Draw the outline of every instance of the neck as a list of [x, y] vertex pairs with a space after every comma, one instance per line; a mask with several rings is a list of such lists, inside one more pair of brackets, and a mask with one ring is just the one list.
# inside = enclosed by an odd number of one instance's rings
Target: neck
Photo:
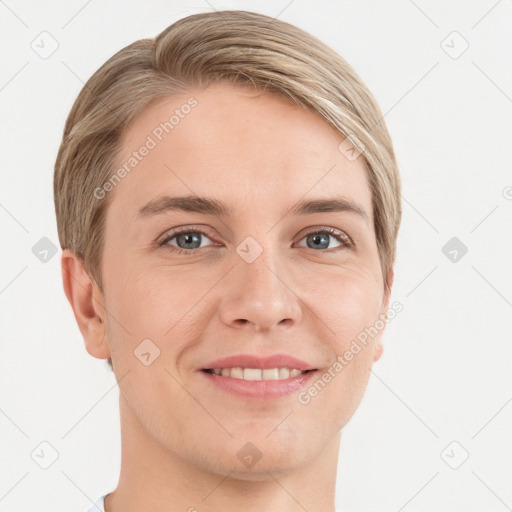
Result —
[[230, 477], [209, 471], [207, 467], [201, 467], [197, 462], [185, 459], [159, 442], [142, 426], [120, 394], [122, 454], [120, 478], [116, 490], [109, 494], [105, 501], [105, 512], [129, 512], [141, 510], [155, 510], [161, 512], [217, 512], [221, 510], [227, 512], [243, 510], [247, 512], [272, 512], [278, 510], [282, 512], [334, 512], [337, 465], [341, 434], [337, 434], [323, 449], [311, 463], [300, 468], [290, 468], [289, 472], [276, 476], [270, 471], [265, 473], [264, 478], [257, 481]]

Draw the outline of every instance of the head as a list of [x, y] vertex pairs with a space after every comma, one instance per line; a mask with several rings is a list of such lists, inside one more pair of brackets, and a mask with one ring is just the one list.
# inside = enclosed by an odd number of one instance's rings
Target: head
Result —
[[[187, 461], [221, 472], [236, 471], [242, 478], [257, 478], [258, 471], [286, 471], [311, 461], [352, 416], [364, 394], [371, 366], [382, 355], [382, 330], [367, 340], [339, 372], [332, 368], [363, 331], [387, 315], [401, 214], [400, 182], [392, 144], [376, 100], [346, 61], [314, 37], [285, 22], [243, 11], [221, 11], [190, 16], [171, 25], [153, 39], [142, 39], [120, 50], [96, 71], [81, 91], [69, 114], [55, 165], [54, 193], [65, 289], [90, 355], [108, 360], [118, 379], [124, 408], [146, 433]], [[266, 401], [243, 400], [209, 387], [202, 372], [212, 360], [240, 353], [269, 355], [279, 351], [309, 362], [319, 378], [330, 372], [332, 379], [318, 392]], [[264, 454], [259, 465], [248, 469], [233, 455], [249, 440]], [[293, 404], [294, 414], [280, 424]]]

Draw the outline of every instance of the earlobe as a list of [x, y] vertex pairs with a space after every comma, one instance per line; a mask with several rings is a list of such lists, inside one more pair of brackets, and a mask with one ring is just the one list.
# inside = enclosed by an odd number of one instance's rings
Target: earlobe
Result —
[[381, 340], [379, 339], [375, 347], [374, 348], [374, 362], [376, 362], [382, 357], [383, 351], [383, 346]]
[[[382, 304], [381, 314], [385, 316], [387, 322], [387, 310], [388, 310], [391, 291], [394, 280], [394, 272], [393, 268], [389, 268], [387, 274], [387, 280], [384, 289]], [[374, 362], [378, 361], [382, 356], [383, 352], [383, 348], [382, 341], [380, 336], [374, 348]]]
[[110, 352], [106, 341], [105, 316], [103, 305], [103, 296], [97, 284], [84, 268], [82, 259], [66, 248], [62, 254], [61, 261], [63, 285], [66, 296], [72, 308], [77, 323], [84, 340], [87, 350], [92, 356], [102, 359], [110, 358]]

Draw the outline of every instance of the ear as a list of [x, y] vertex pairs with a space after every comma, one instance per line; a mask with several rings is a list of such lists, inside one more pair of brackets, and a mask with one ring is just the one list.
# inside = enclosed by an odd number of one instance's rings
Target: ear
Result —
[[[384, 291], [382, 303], [381, 313], [387, 320], [387, 310], [388, 310], [391, 291], [394, 280], [394, 272], [393, 268], [388, 269], [386, 285], [384, 288]], [[374, 351], [374, 362], [378, 361], [381, 357], [383, 352], [382, 336], [380, 336], [375, 346]]]
[[105, 359], [111, 355], [106, 341], [105, 312], [103, 305], [103, 295], [94, 279], [86, 272], [81, 258], [71, 251], [67, 249], [62, 252], [61, 262], [63, 285], [66, 296], [72, 308], [77, 323], [84, 340], [87, 352], [96, 358]]

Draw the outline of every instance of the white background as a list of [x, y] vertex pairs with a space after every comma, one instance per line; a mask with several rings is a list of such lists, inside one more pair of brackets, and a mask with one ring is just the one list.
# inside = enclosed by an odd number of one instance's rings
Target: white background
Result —
[[[0, 511], [82, 512], [99, 496], [115, 487], [121, 462], [117, 384], [106, 363], [88, 355], [61, 286], [59, 254], [42, 263], [31, 250], [43, 236], [58, 245], [52, 193], [53, 168], [67, 113], [85, 81], [112, 54], [138, 38], [153, 37], [178, 18], [198, 12], [234, 8], [257, 11], [300, 26], [333, 47], [353, 66], [379, 101], [394, 142], [403, 182], [403, 219], [398, 242], [398, 258], [392, 299], [402, 302], [404, 309], [388, 326], [384, 336], [385, 353], [374, 369], [365, 397], [343, 434], [338, 476], [337, 507], [350, 512], [476, 511], [499, 512], [512, 509], [512, 270], [512, 171], [512, 89], [511, 42], [512, 4], [511, 0], [445, 1], [418, 0], [318, 2], [291, 1], [262, 2], [213, 0], [207, 2], [74, 0], [44, 2], [7, 0], [0, 2], [0, 41], [1, 47], [0, 104], [2, 110], [0, 216], [1, 227], [0, 276], [1, 351], [0, 356]], [[30, 46], [43, 30], [49, 32], [60, 46], [48, 59], [42, 59]], [[51, 444], [60, 456], [48, 469], [42, 469], [30, 455], [44, 441]], [[454, 235], [468, 247], [468, 252], [454, 264], [441, 249]], [[463, 37], [470, 47], [457, 58], [450, 57], [462, 49]], [[458, 469], [450, 468], [466, 453], [470, 456]]]

